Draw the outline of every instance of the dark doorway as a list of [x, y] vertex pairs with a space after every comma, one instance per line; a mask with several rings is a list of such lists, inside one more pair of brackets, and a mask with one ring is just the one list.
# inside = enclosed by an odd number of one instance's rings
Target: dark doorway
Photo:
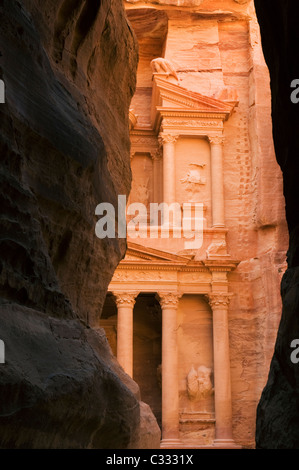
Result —
[[140, 387], [141, 399], [150, 406], [161, 429], [161, 403], [162, 399], [161, 378], [162, 314], [160, 304], [156, 299], [154, 294], [148, 294], [142, 293], [137, 297], [134, 309], [134, 332], [133, 336], [134, 340], [133, 347], [134, 354], [133, 365], [133, 377]]

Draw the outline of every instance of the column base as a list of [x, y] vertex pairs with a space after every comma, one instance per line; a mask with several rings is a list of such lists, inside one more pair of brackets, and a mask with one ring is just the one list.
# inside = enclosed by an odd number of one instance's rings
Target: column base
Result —
[[172, 438], [174, 439], [162, 439], [160, 446], [161, 449], [165, 448], [166, 449], [172, 449], [170, 448], [178, 449], [182, 448], [182, 442], [180, 439], [176, 439]]
[[240, 449], [243, 447], [239, 445], [235, 443], [236, 442], [232, 439], [215, 439], [213, 443], [213, 448], [224, 449]]

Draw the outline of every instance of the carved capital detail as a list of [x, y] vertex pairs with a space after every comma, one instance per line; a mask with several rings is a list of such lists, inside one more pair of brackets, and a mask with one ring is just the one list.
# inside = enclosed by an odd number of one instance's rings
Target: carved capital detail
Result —
[[134, 306], [136, 297], [138, 296], [139, 292], [113, 292], [113, 293], [117, 307], [129, 307], [133, 308]]
[[205, 295], [205, 297], [207, 301], [210, 305], [212, 309], [212, 310], [216, 308], [228, 308], [231, 299], [233, 295], [232, 293], [210, 293], [212, 294]]
[[178, 307], [179, 299], [181, 298], [181, 294], [169, 292], [163, 293], [158, 292], [159, 300], [162, 310], [165, 308], [176, 308]]
[[223, 145], [224, 141], [224, 137], [220, 135], [218, 136], [210, 136], [208, 137], [210, 142], [210, 144], [215, 145]]
[[174, 144], [177, 140], [179, 136], [180, 135], [165, 133], [161, 132], [159, 135], [158, 140], [160, 145], [163, 145], [167, 143], [172, 143]]
[[151, 157], [153, 161], [157, 161], [161, 160], [163, 155], [162, 153], [162, 149], [160, 148], [159, 147], [156, 151], [151, 153]]

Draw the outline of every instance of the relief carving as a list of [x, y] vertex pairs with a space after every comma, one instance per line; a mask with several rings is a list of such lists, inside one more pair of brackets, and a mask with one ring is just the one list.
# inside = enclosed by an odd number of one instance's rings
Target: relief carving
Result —
[[200, 400], [206, 398], [214, 393], [214, 390], [212, 385], [211, 378], [212, 370], [205, 366], [200, 366], [196, 371], [193, 365], [187, 376], [187, 390], [190, 400]]
[[145, 181], [147, 182], [143, 182], [137, 183], [137, 182], [133, 180], [132, 185], [132, 200], [143, 204], [147, 207], [148, 207], [150, 200], [149, 179], [149, 178]]
[[206, 251], [207, 258], [212, 255], [222, 255], [227, 254], [227, 247], [226, 242], [225, 240], [221, 240], [219, 241], [213, 241], [209, 246]]
[[181, 183], [185, 185], [185, 190], [189, 192], [194, 196], [199, 191], [199, 187], [206, 184], [206, 178], [202, 177], [201, 174], [200, 169], [202, 169], [207, 165], [203, 164], [200, 164], [192, 163], [190, 164], [189, 165], [189, 170], [184, 178], [180, 179]]
[[217, 127], [221, 126], [222, 122], [220, 121], [213, 121], [193, 120], [188, 120], [168, 119], [163, 119], [163, 126], [167, 127], [173, 126], [181, 128], [186, 128], [186, 127], [190, 128], [195, 127], [193, 128], [204, 127]]

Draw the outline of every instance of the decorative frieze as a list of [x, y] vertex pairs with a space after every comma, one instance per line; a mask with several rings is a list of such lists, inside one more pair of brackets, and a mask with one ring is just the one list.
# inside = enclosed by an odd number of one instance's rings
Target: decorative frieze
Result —
[[213, 127], [220, 127], [222, 126], [222, 122], [221, 120], [217, 121], [206, 121], [199, 119], [198, 120], [192, 119], [181, 120], [177, 119], [163, 119], [163, 124], [162, 122], [163, 129], [164, 127], [193, 128], [197, 128], [202, 127], [200, 128]]

